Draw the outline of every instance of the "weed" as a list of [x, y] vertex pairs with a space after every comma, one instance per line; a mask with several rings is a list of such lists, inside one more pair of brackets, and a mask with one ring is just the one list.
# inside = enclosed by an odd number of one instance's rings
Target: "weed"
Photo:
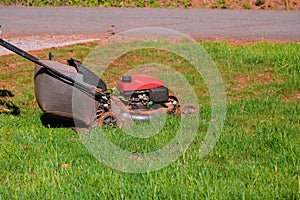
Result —
[[249, 2], [244, 2], [243, 7], [245, 9], [250, 9], [250, 5]]

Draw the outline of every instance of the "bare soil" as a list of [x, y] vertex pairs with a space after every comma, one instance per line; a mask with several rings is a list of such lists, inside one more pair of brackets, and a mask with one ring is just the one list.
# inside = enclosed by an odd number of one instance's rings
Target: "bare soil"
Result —
[[296, 101], [299, 105], [300, 103], [300, 91], [299, 90], [295, 90], [293, 95], [289, 96], [286, 96], [283, 98], [286, 103], [287, 101], [287, 103], [291, 101], [292, 100]]
[[246, 76], [239, 75], [234, 78], [234, 83], [235, 83], [232, 87], [232, 89], [236, 90], [240, 90], [244, 88], [248, 85], [249, 79], [249, 78], [250, 77]]

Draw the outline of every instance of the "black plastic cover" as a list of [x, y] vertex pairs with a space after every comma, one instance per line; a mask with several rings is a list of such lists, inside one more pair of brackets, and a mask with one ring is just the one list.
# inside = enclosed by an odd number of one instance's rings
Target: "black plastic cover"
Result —
[[157, 87], [159, 88], [154, 88], [150, 89], [149, 93], [150, 99], [151, 101], [156, 102], [167, 102], [169, 99], [169, 95], [168, 88], [164, 87]]
[[91, 71], [85, 67], [83, 65], [80, 61], [70, 58], [72, 59], [67, 60], [68, 64], [76, 68], [77, 72], [83, 74], [83, 80], [84, 82], [95, 86], [102, 89], [102, 91], [106, 91], [107, 89], [107, 87], [105, 83], [95, 74]]

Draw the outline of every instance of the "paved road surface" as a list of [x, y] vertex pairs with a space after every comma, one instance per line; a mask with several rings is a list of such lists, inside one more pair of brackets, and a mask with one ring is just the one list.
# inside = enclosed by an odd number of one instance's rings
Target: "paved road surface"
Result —
[[273, 11], [255, 10], [251, 11], [247, 10], [220, 10], [198, 9], [160, 9], [118, 8], [85, 8], [63, 7], [16, 7], [0, 7], [0, 22], [4, 36], [13, 37], [40, 35], [64, 36], [69, 35], [83, 35], [83, 39], [87, 39], [97, 35], [104, 35], [108, 30], [112, 29], [116, 33], [140, 27], [161, 27], [173, 29], [198, 39], [216, 39], [245, 40], [249, 41], [262, 40], [281, 40], [300, 41], [300, 11]]

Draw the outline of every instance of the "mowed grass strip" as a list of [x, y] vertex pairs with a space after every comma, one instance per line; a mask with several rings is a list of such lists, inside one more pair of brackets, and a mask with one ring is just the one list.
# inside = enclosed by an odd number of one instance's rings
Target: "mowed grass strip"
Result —
[[[60, 127], [53, 128], [45, 126], [41, 123], [42, 112], [38, 107], [34, 96], [33, 75], [33, 64], [16, 55], [0, 56], [0, 89], [1, 93], [0, 110], [0, 199], [146, 199], [300, 199], [300, 172], [299, 168], [300, 142], [300, 45], [295, 43], [278, 44], [263, 42], [248, 45], [234, 46], [226, 42], [201, 42], [201, 44], [213, 58], [222, 76], [227, 95], [227, 114], [224, 129], [214, 149], [205, 158], [199, 158], [199, 151], [210, 120], [210, 108], [209, 95], [201, 78], [191, 75], [189, 64], [170, 54], [161, 56], [154, 51], [132, 52], [133, 56], [125, 56], [113, 66], [122, 69], [126, 66], [136, 66], [147, 63], [148, 61], [166, 64], [170, 61], [178, 60], [178, 65], [173, 67], [184, 74], [195, 88], [201, 110], [201, 118], [197, 136], [184, 155], [167, 167], [157, 171], [139, 174], [122, 173], [104, 165], [95, 159], [82, 144], [77, 133], [70, 128]], [[107, 134], [112, 141], [127, 150], [141, 152], [153, 151], [163, 146], [174, 136], [173, 129], [179, 125], [177, 119], [170, 119], [162, 134], [145, 141], [122, 135], [117, 131], [108, 131]], [[71, 57], [81, 60], [97, 45], [91, 43], [63, 48], [52, 49], [58, 61], [62, 62]], [[35, 56], [46, 59], [49, 50], [33, 52]], [[106, 73], [104, 80], [111, 81], [110, 74]], [[139, 58], [132, 61], [132, 57]]]

